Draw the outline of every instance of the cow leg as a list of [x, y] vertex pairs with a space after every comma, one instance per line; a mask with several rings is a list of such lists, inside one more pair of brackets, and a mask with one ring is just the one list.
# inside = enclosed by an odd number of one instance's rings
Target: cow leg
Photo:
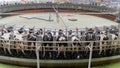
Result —
[[117, 47], [115, 45], [113, 48], [113, 52], [115, 55]]
[[51, 52], [50, 49], [50, 44], [47, 44], [47, 48], [48, 52], [47, 50], [48, 56], [48, 58], [52, 58]]
[[100, 42], [100, 46], [99, 49], [100, 47], [99, 56], [102, 52], [103, 49], [102, 45], [103, 47], [102, 42]]
[[72, 55], [74, 52], [74, 44], [72, 44]]
[[24, 49], [21, 50], [24, 55], [26, 55]]
[[79, 47], [77, 43], [76, 45], [76, 50], [77, 54], [79, 50]]
[[30, 44], [30, 51], [29, 55], [32, 55], [34, 44], [32, 41]]
[[111, 46], [110, 53], [111, 55], [114, 49], [115, 49], [115, 45], [113, 41], [112, 41]]
[[16, 43], [15, 47], [16, 49], [17, 55], [19, 50], [20, 49], [19, 44], [20, 43]]
[[63, 46], [63, 51], [64, 49], [63, 54], [64, 52], [64, 56], [66, 59], [66, 48], [67, 47]]
[[118, 45], [117, 42], [114, 42], [114, 54], [116, 54], [117, 46]]
[[20, 44], [22, 53], [25, 55], [26, 55], [24, 50], [25, 48], [23, 43], [21, 42]]
[[56, 58], [58, 58], [60, 54], [60, 46], [59, 45], [61, 44], [58, 44], [57, 49], [57, 54]]
[[2, 44], [4, 53], [6, 54], [6, 52], [5, 43], [0, 43]]
[[63, 53], [64, 58], [66, 58], [66, 49], [64, 45], [61, 45], [61, 49], [63, 50], [61, 50]]
[[49, 54], [50, 58], [54, 57], [52, 56], [53, 52], [53, 47], [52, 46], [54, 45], [50, 44], [48, 45], [50, 45], [49, 48]]
[[64, 58], [66, 58], [66, 51], [64, 51]]
[[[41, 55], [42, 48], [41, 44], [38, 46], [36, 46], [36, 53], [35, 51], [37, 57], [37, 51], [39, 53], [39, 57], [42, 58], [43, 58], [43, 54]], [[44, 50], [44, 49], [43, 48], [43, 50]]]
[[34, 43], [32, 41], [31, 46], [31, 52], [34, 46]]
[[6, 49], [7, 48], [3, 47], [4, 52], [6, 55]]
[[20, 49], [16, 49], [17, 54], [18, 54], [18, 50]]
[[45, 47], [43, 47], [43, 57], [45, 57]]
[[102, 46], [100, 46], [99, 56], [102, 52]]
[[106, 41], [103, 45], [104, 50], [103, 48], [104, 52], [104, 56], [106, 53], [107, 42]]
[[49, 53], [49, 57], [52, 58], [52, 55], [50, 51]]
[[113, 46], [113, 42], [111, 42], [111, 44], [110, 49], [111, 47], [110, 51], [110, 54], [112, 54]]
[[57, 58], [59, 57], [60, 53], [60, 48], [58, 46]]
[[85, 50], [85, 55], [87, 55], [88, 51], [88, 47], [86, 45]]
[[76, 50], [77, 54], [77, 58], [79, 58], [80, 54], [79, 51], [80, 53], [79, 49], [79, 46], [75, 47], [78, 48]]
[[10, 55], [12, 54], [10, 50], [10, 48], [7, 48], [8, 51]]
[[8, 51], [10, 55], [12, 54], [10, 50], [9, 44], [5, 44]]
[[89, 49], [90, 51], [90, 44], [86, 46], [85, 47], [85, 53], [87, 56]]

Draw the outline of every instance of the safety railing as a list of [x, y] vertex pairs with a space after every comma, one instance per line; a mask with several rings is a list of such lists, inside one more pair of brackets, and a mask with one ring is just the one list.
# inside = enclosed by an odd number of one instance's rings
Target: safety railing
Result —
[[[31, 4], [27, 3], [25, 4], [12, 4], [8, 5], [8, 4], [1, 6], [0, 7], [0, 11], [3, 12], [8, 12], [22, 10], [36, 9], [49, 9], [47, 8], [52, 9], [52, 6], [57, 6], [58, 4], [54, 3], [29, 3]], [[64, 3], [63, 4], [59, 4], [59, 8], [60, 9], [67, 9], [78, 10], [82, 9], [83, 10], [95, 11], [100, 12], [113, 12], [116, 11], [112, 8], [110, 8], [103, 6], [97, 6], [91, 5], [77, 4], [78, 5], [74, 4], [70, 4]]]
[[[91, 66], [91, 62], [92, 56], [93, 58], [95, 53], [97, 55], [95, 56], [100, 56], [101, 58], [102, 53], [106, 54], [106, 52], [108, 57], [108, 54], [118, 55], [120, 54], [119, 50], [120, 52], [120, 39], [116, 40], [110, 40], [104, 41], [106, 40], [100, 41], [73, 41], [75, 42], [69, 41], [27, 41], [11, 40], [6, 40], [0, 39], [0, 49], [3, 48], [5, 54], [7, 54], [7, 50], [6, 52], [7, 49], [9, 53], [13, 58], [14, 53], [15, 55], [15, 50], [18, 55], [20, 50], [24, 55], [24, 57], [26, 57], [28, 52], [29, 53], [32, 54], [32, 56], [31, 55], [27, 55], [32, 57], [37, 57], [37, 67], [40, 68], [40, 60], [42, 59], [46, 59], [46, 58], [54, 60], [55, 59], [77, 59], [81, 59], [81, 56], [84, 60], [86, 56], [88, 60], [89, 58], [88, 68], [92, 67]], [[61, 56], [63, 57], [61, 58], [60, 54], [63, 53], [61, 54], [65, 56]], [[11, 50], [14, 50], [14, 52], [12, 51], [11, 53]], [[21, 55], [17, 56], [18, 57], [22, 56]], [[100, 43], [103, 43], [101, 46]], [[33, 56], [33, 54], [34, 54], [36, 55]], [[16, 55], [15, 56], [16, 58]]]
[[[4, 40], [2, 39], [0, 40], [1, 44], [0, 42], [0, 47], [3, 47], [4, 49], [4, 44], [6, 44], [5, 48], [7, 48], [8, 45], [8, 48], [13, 49], [17, 49], [17, 46], [22, 47], [24, 47], [25, 50], [32, 51], [30, 50], [36, 51], [34, 50], [38, 49], [38, 47], [42, 48], [46, 48], [45, 52], [46, 51], [58, 51], [59, 46], [60, 47], [62, 47], [66, 50], [64, 51], [85, 51], [86, 46], [87, 47], [90, 47], [89, 43], [90, 45], [90, 43], [94, 43], [93, 46], [93, 51], [99, 51], [100, 50], [100, 44], [99, 46], [100, 42], [104, 42], [107, 44], [102, 46], [101, 47], [106, 47], [106, 50], [110, 49], [114, 49], [115, 47], [120, 48], [120, 40], [114, 40], [100, 41], [73, 41], [75, 42], [69, 41], [25, 41], [11, 40]], [[39, 51], [43, 51], [43, 49], [39, 49]]]

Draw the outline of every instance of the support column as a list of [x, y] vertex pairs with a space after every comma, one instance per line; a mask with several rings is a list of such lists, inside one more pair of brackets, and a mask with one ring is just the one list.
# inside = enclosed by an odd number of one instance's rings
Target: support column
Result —
[[39, 47], [36, 48], [36, 49], [37, 61], [37, 68], [40, 68], [40, 64], [39, 59], [40, 61], [39, 54]]
[[89, 49], [90, 51], [89, 57], [88, 68], [91, 68], [91, 62], [92, 58], [93, 46], [93, 42], [89, 43], [91, 44]]

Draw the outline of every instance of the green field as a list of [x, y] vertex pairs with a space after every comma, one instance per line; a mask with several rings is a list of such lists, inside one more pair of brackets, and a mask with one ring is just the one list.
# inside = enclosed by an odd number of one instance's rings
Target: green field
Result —
[[[94, 67], [91, 68], [120, 68], [120, 62], [118, 63], [114, 63], [106, 65]], [[0, 68], [29, 68], [27, 67], [17, 66], [4, 64], [0, 64]]]
[[0, 68], [27, 68], [27, 67], [15, 66], [14, 65], [2, 64], [0, 62]]
[[92, 68], [120, 68], [120, 62], [118, 63], [114, 63], [106, 65], [95, 67]]

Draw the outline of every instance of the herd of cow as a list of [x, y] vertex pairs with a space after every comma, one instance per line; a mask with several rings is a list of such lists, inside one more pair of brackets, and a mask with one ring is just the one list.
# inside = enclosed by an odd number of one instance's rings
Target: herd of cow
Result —
[[107, 27], [102, 28], [104, 29], [97, 28], [99, 27], [91, 28], [87, 28], [84, 30], [77, 29], [75, 30], [61, 30], [63, 29], [55, 30], [39, 29], [35, 29], [35, 27], [27, 29], [26, 30], [25, 26], [18, 28], [17, 29], [15, 25], [11, 26], [3, 25], [0, 29], [0, 54], [2, 55], [6, 55], [15, 57], [19, 57], [36, 58], [36, 51], [39, 50], [40, 58], [45, 59], [75, 59], [84, 58], [88, 58], [89, 52], [92, 45], [93, 47], [93, 57], [97, 57], [106, 56], [116, 55], [120, 54], [119, 41], [115, 41], [118, 40], [119, 40], [119, 28], [115, 26]]

